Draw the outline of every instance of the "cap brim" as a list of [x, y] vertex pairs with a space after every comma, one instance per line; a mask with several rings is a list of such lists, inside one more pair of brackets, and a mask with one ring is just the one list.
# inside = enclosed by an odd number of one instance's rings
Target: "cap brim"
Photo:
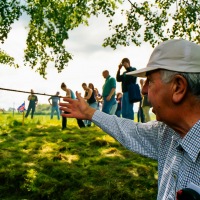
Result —
[[143, 68], [138, 70], [132, 71], [127, 73], [127, 75], [130, 75], [138, 77], [146, 77], [146, 72], [153, 71], [159, 69], [159, 67], [145, 67], [147, 68]]

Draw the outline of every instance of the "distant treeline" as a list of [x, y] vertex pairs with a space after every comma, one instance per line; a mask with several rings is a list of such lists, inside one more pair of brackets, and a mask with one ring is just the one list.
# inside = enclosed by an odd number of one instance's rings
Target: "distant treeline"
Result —
[[[51, 110], [51, 106], [48, 104], [38, 104], [36, 108], [34, 116], [35, 115], [50, 115]], [[0, 109], [0, 110], [3, 113], [13, 112], [18, 113], [18, 112], [17, 108], [12, 108], [11, 106], [8, 110], [2, 109], [4, 108]], [[26, 108], [27, 110], [27, 107]]]

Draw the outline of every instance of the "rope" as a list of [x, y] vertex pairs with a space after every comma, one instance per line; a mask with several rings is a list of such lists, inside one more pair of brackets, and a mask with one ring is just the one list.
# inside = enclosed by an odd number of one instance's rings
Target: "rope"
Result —
[[[28, 93], [30, 94], [30, 90], [29, 92], [25, 91], [17, 90], [4, 88], [0, 88], [0, 90], [10, 91], [15, 92]], [[48, 96], [54, 96], [56, 95], [52, 95], [43, 93], [38, 93], [34, 92], [34, 94]]]

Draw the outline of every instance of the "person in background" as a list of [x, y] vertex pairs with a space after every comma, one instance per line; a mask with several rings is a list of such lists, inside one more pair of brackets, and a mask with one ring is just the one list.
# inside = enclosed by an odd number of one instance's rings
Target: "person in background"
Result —
[[[142, 99], [141, 106], [144, 116], [144, 122], [147, 122], [151, 120], [149, 110], [150, 112], [151, 104], [148, 100], [148, 96], [146, 93], [145, 95], [141, 95], [143, 96]], [[141, 88], [143, 88], [144, 84], [144, 79], [142, 79], [140, 80]]]
[[198, 197], [189, 197], [190, 200], [200, 199], [200, 130], [200, 53], [200, 45], [194, 43], [183, 39], [173, 39], [167, 41], [161, 42], [153, 51], [147, 64], [146, 68], [134, 71], [126, 74], [139, 77], [146, 77], [142, 92], [143, 95], [148, 94], [148, 98], [152, 106], [152, 111], [156, 116], [156, 120], [145, 123], [132, 122], [132, 120], [121, 118], [101, 112], [90, 107], [86, 104], [84, 99], [77, 93], [78, 100], [72, 100], [64, 97], [65, 102], [60, 104], [60, 109], [69, 112], [69, 114], [62, 114], [67, 117], [76, 117], [80, 119], [86, 119], [91, 120], [104, 131], [116, 139], [125, 147], [132, 151], [147, 157], [154, 159], [158, 161], [158, 189], [157, 200], [174, 200], [181, 195], [185, 200], [184, 195], [185, 188], [190, 188], [196, 192]]
[[[76, 98], [72, 90], [68, 88], [67, 87], [65, 83], [62, 83], [61, 85], [61, 89], [66, 92], [66, 96], [67, 98], [76, 99]], [[62, 117], [62, 130], [65, 130], [67, 127], [67, 117], [63, 116]], [[80, 119], [76, 119], [79, 127], [81, 128], [85, 127], [85, 126], [84, 122]], [[68, 112], [65, 112], [66, 115]]]
[[[145, 95], [140, 94], [142, 95], [142, 99], [139, 103], [138, 111], [137, 116], [138, 122], [140, 122], [144, 123], [145, 122], [145, 118], [144, 113], [142, 108], [143, 96]], [[140, 79], [140, 87], [142, 91], [142, 88], [144, 84], [144, 80], [142, 79]]]
[[[85, 92], [84, 98], [87, 102], [89, 105], [90, 106], [96, 109], [97, 109], [97, 104], [94, 92], [94, 90], [88, 87], [86, 83], [83, 83], [82, 86]], [[87, 120], [85, 120], [85, 125], [89, 127], [91, 126], [91, 121]]]
[[97, 109], [99, 110], [103, 110], [101, 109], [102, 107], [102, 95], [98, 92], [100, 91], [96, 88], [94, 88], [96, 101], [97, 101]]
[[138, 122], [142, 122], [143, 124], [145, 121], [145, 119], [142, 107], [141, 104], [142, 106], [142, 99], [139, 103], [138, 111], [137, 116], [137, 118]]
[[34, 93], [33, 89], [31, 89], [31, 93], [28, 97], [29, 103], [27, 111], [25, 115], [25, 118], [27, 118], [31, 110], [31, 118], [32, 120], [35, 112], [35, 110], [36, 106], [38, 102], [38, 98], [37, 97]]
[[121, 117], [121, 113], [122, 101], [122, 93], [120, 92], [118, 92], [116, 96], [117, 106], [117, 108], [115, 114], [116, 116]]
[[95, 99], [96, 99], [97, 105], [97, 109], [100, 110], [101, 110], [100, 107], [101, 107], [100, 104], [102, 104], [102, 96], [99, 92], [97, 88], [96, 89], [92, 83], [90, 83], [89, 82], [88, 87], [93, 90]]
[[114, 105], [115, 106], [116, 105], [115, 94], [116, 86], [116, 82], [115, 78], [111, 77], [108, 70], [104, 70], [102, 74], [105, 79], [105, 82], [103, 86], [103, 90], [102, 94], [103, 102], [102, 112], [104, 112], [108, 114], [110, 114], [111, 110], [112, 110], [112, 114], [114, 114], [116, 110], [116, 108], [114, 112], [112, 109]]
[[90, 83], [89, 82], [88, 87], [93, 90], [94, 94], [94, 96], [97, 102], [100, 100], [101, 100], [102, 97], [97, 88], [96, 89], [92, 83]]
[[[122, 117], [125, 118], [134, 120], [134, 109], [133, 111], [134, 104], [129, 101], [129, 98], [128, 89], [131, 83], [135, 84], [136, 82], [136, 77], [131, 76], [127, 76], [127, 73], [133, 71], [137, 69], [133, 67], [131, 67], [130, 62], [131, 61], [127, 58], [123, 58], [118, 67], [118, 72], [117, 70], [116, 78], [117, 82], [121, 82], [122, 91], [123, 95], [122, 100]], [[120, 75], [120, 71], [123, 67], [123, 65], [126, 71], [121, 74]]]
[[94, 91], [94, 95], [95, 93], [96, 92], [93, 84], [91, 82], [90, 84], [89, 82], [88, 87]]
[[115, 115], [117, 108], [118, 105], [116, 100], [112, 107], [109, 114], [111, 115]]
[[151, 106], [151, 104], [148, 100], [148, 95], [144, 95], [142, 102], [142, 109], [144, 114], [145, 120], [145, 122], [147, 122], [151, 121], [150, 113], [149, 113]]
[[60, 119], [60, 112], [58, 104], [60, 103], [60, 101], [59, 92], [55, 92], [57, 93], [53, 96], [52, 96], [48, 99], [49, 103], [51, 106], [51, 113], [50, 118], [53, 119], [54, 112], [56, 111], [57, 117], [59, 121]]

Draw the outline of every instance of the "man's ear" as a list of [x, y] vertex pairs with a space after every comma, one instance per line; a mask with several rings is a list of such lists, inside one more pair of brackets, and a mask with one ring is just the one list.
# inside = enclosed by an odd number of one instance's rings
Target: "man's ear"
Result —
[[187, 93], [187, 89], [188, 85], [187, 81], [183, 76], [179, 75], [175, 75], [175, 77], [173, 79], [172, 92], [173, 92], [172, 96], [172, 100], [174, 103], [178, 103], [182, 101], [186, 94]]

